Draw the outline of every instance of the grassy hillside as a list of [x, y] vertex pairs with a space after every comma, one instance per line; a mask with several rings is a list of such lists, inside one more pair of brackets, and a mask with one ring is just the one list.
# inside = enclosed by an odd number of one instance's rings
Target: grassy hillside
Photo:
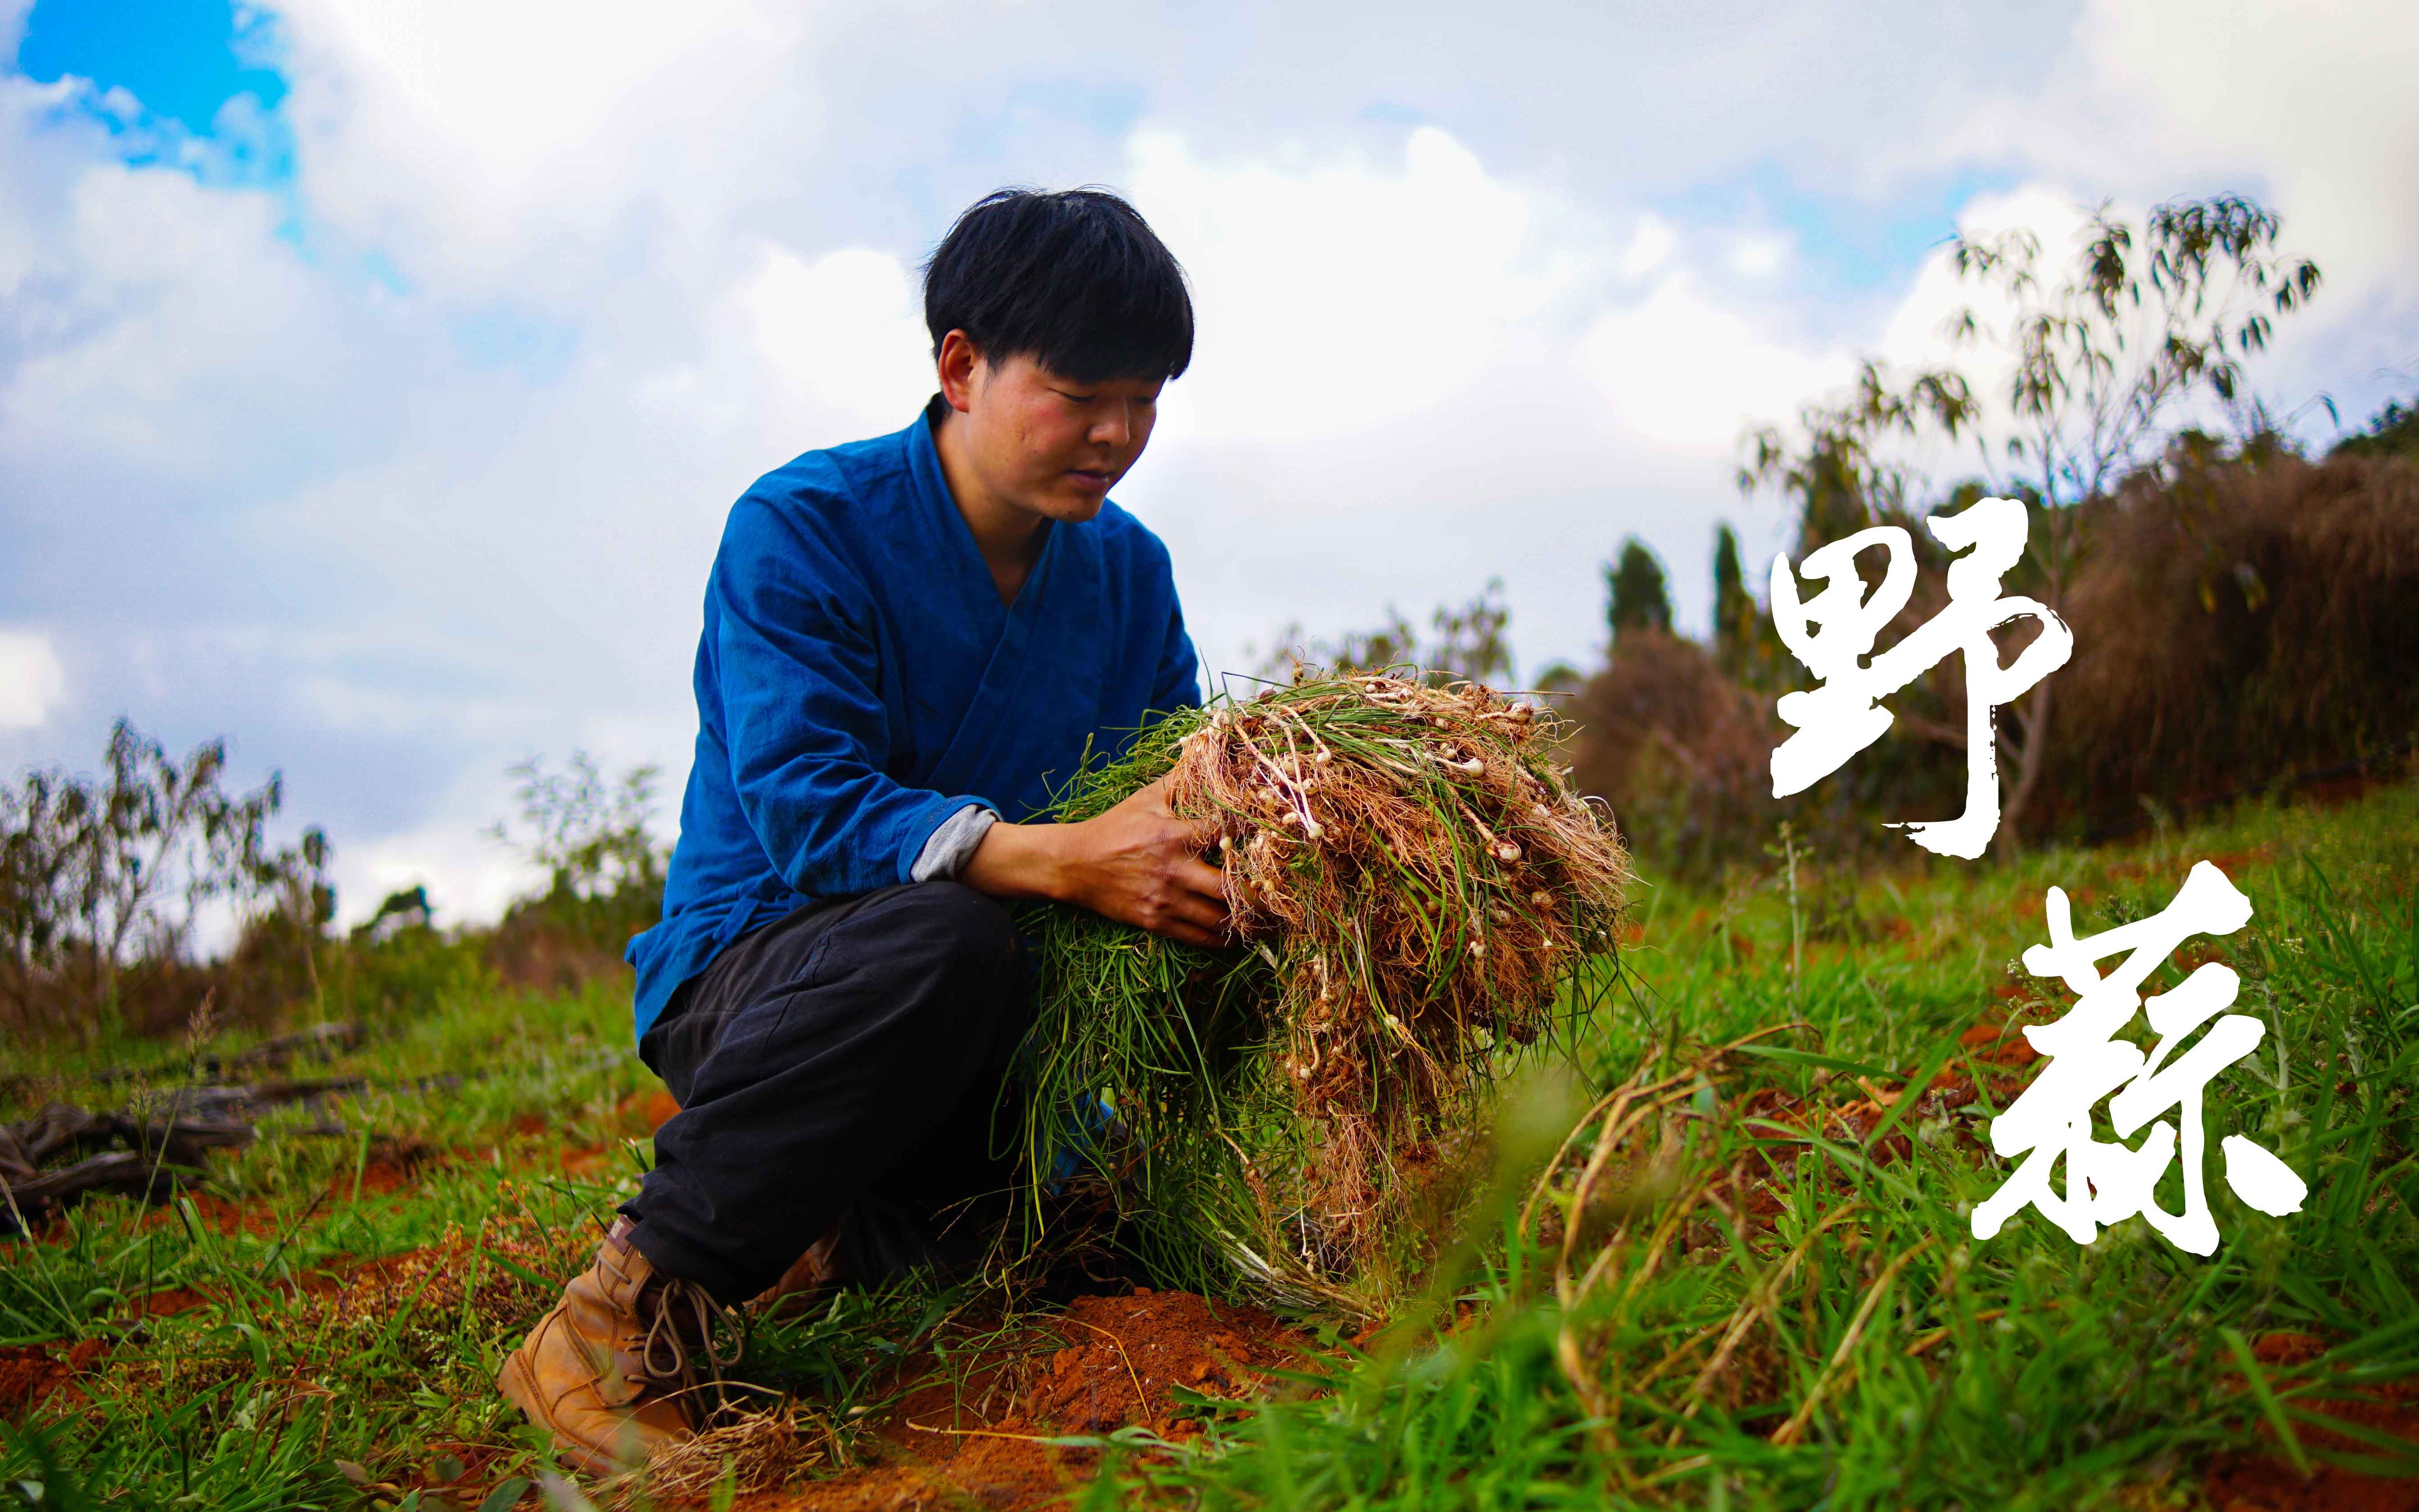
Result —
[[[1032, 1384], [1100, 1328], [1089, 1313], [1002, 1318], [977, 1294], [898, 1288], [757, 1328], [749, 1379], [795, 1393], [806, 1414], [782, 1443], [799, 1482], [744, 1505], [847, 1505], [925, 1504], [1034, 1499], [957, 1470], [901, 1482], [918, 1447], [1017, 1442], [1046, 1472], [1109, 1473], [1088, 1491], [1209, 1506], [2151, 1506], [2273, 1489], [2278, 1506], [2349, 1504], [2355, 1473], [2419, 1475], [2408, 1410], [2341, 1401], [2419, 1380], [2419, 1187], [2411, 1092], [2419, 1066], [2419, 790], [2398, 785], [2335, 809], [2266, 808], [2118, 850], [2042, 852], [2014, 866], [1862, 879], [1812, 858], [1710, 895], [1650, 886], [1618, 961], [1626, 1009], [1581, 1038], [1577, 1085], [1532, 1077], [1504, 1112], [1494, 1192], [1429, 1295], [1386, 1330], [1347, 1340], [1309, 1321], [1304, 1372], [1255, 1409], [1221, 1408], [1120, 1341], [1108, 1369], [1133, 1381], [1131, 1410], [1050, 1417]], [[638, 1173], [657, 1089], [629, 1051], [625, 1000], [606, 987], [553, 998], [501, 992], [485, 976], [431, 974], [415, 1010], [329, 1063], [298, 1059], [255, 1147], [217, 1162], [208, 1187], [159, 1208], [98, 1197], [0, 1250], [0, 1505], [497, 1507], [548, 1504], [531, 1442], [488, 1381]], [[1988, 1118], [2035, 1072], [2015, 1027], [2062, 1012], [2069, 995], [2014, 964], [2042, 935], [2042, 891], [2063, 885], [2085, 932], [2157, 910], [2198, 858], [2215, 858], [2256, 905], [2250, 926], [2161, 973], [2170, 986], [2199, 958], [2230, 963], [2268, 1039], [2210, 1088], [2211, 1140], [2242, 1132], [2282, 1155], [2311, 1185], [2303, 1211], [2280, 1220], [2244, 1209], [2210, 1172], [2222, 1246], [2207, 1259], [2174, 1250], [2135, 1218], [2084, 1249], [2029, 1211], [1980, 1242], [1964, 1216], [2007, 1168], [1980, 1149]], [[97, 1108], [179, 1087], [245, 1048], [235, 1038], [150, 1051], [129, 1087], [127, 1051], [7, 1051], [0, 1120], [57, 1099]], [[892, 1401], [917, 1371], [962, 1385], [951, 1430]], [[699, 1504], [728, 1505], [763, 1447], [734, 1446], [732, 1481]], [[1615, 1136], [1586, 1196], [1574, 1196], [1606, 1132]]]

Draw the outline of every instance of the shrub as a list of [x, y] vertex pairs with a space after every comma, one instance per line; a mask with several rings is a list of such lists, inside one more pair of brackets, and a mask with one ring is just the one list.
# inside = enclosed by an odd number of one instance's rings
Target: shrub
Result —
[[575, 750], [560, 774], [532, 758], [511, 766], [521, 811], [517, 828], [500, 823], [488, 832], [548, 872], [548, 890], [513, 904], [486, 942], [485, 961], [508, 984], [569, 992], [593, 980], [624, 974], [623, 952], [629, 939], [659, 920], [668, 856], [649, 829], [660, 768], [641, 764], [609, 784], [593, 756]]
[[1569, 710], [1582, 731], [1573, 748], [1574, 786], [1607, 799], [1625, 838], [1636, 852], [1684, 871], [1711, 871], [1742, 854], [1768, 828], [1768, 758], [1780, 732], [1770, 705], [1722, 675], [1706, 650], [1694, 641], [1640, 625], [1626, 629], [1607, 667], [1584, 686]]
[[2135, 475], [2093, 522], [2090, 548], [2070, 598], [2076, 656], [2058, 677], [2069, 720], [2054, 751], [2052, 790], [2069, 825], [2109, 826], [2138, 820], [2144, 798], [2172, 809], [2402, 747], [2419, 728], [2419, 468], [2396, 459], [2347, 455], [2315, 465], [2290, 455], [2243, 458], [2183, 445], [2165, 468]]
[[[89, 1041], [119, 1029], [145, 1034], [180, 1026], [209, 997], [221, 1021], [266, 1018], [313, 978], [311, 945], [333, 909], [333, 895], [324, 877], [328, 842], [315, 827], [291, 847], [273, 848], [265, 831], [284, 800], [281, 778], [239, 796], [224, 790], [225, 742], [206, 742], [178, 762], [122, 718], [112, 728], [100, 778], [54, 768], [25, 773], [17, 787], [0, 789], [0, 1019], [21, 1032], [65, 1032]], [[211, 909], [233, 908], [242, 929], [233, 964], [271, 969], [235, 980], [227, 966], [203, 967], [192, 957], [195, 933]]]

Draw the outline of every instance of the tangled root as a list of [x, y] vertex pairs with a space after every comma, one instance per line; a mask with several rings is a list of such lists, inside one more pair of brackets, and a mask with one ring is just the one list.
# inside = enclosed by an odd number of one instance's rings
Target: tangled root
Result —
[[838, 1440], [827, 1422], [792, 1400], [767, 1409], [733, 1412], [692, 1437], [665, 1446], [620, 1488], [634, 1504], [640, 1489], [655, 1502], [703, 1502], [727, 1481], [739, 1496], [777, 1492], [814, 1468], [834, 1462]]

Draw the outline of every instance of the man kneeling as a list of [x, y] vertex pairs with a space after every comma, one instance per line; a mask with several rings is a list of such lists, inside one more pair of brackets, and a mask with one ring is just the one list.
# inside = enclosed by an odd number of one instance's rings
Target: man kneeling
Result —
[[631, 942], [639, 1050], [682, 1106], [655, 1135], [655, 1164], [581, 1275], [503, 1366], [501, 1388], [587, 1470], [606, 1473], [696, 1431], [695, 1394], [713, 1368], [711, 1315], [785, 1284], [844, 1273], [866, 1281], [908, 1265], [971, 1255], [986, 1238], [964, 1207], [1010, 1180], [989, 1138], [995, 1097], [1028, 1018], [1025, 970], [1007, 902], [1056, 899], [1194, 944], [1216, 941], [1227, 927], [1218, 871], [1201, 861], [1199, 829], [1172, 816], [1157, 786], [1084, 824], [1033, 823], [1086, 754], [1118, 750], [1148, 714], [1197, 703], [1195, 664], [1163, 543], [1105, 496], [1145, 449], [1160, 389], [1190, 363], [1194, 316], [1180, 267], [1136, 212], [1107, 193], [1001, 191], [965, 211], [927, 264], [925, 301], [940, 389], [912, 425], [886, 437], [806, 454], [759, 480], [733, 507], [708, 580], [694, 680], [700, 727], [660, 923]]

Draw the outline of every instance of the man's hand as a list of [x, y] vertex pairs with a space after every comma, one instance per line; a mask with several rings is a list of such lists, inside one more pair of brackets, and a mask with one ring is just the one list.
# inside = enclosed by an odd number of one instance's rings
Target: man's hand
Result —
[[1063, 825], [993, 825], [958, 879], [993, 896], [1050, 899], [1069, 903], [1164, 936], [1202, 947], [1227, 943], [1229, 920], [1219, 871], [1200, 858], [1212, 825], [1173, 816], [1166, 804], [1167, 779], [1161, 779], [1093, 820]]

